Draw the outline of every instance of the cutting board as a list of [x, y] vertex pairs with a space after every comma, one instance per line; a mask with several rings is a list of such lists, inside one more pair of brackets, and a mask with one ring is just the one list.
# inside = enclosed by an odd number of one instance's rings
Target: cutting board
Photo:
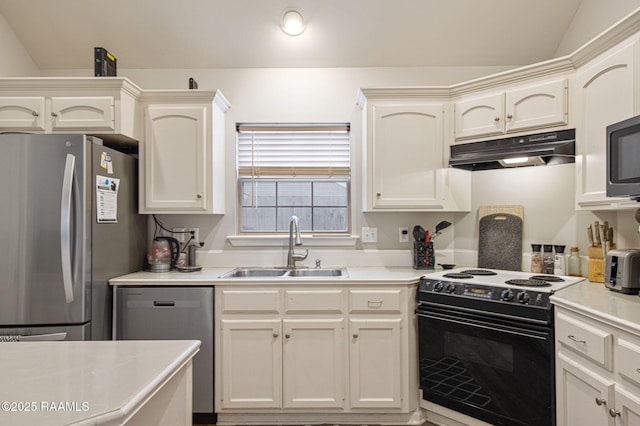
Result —
[[480, 206], [479, 211], [479, 233], [478, 264], [479, 268], [521, 271], [522, 255], [522, 239], [523, 229], [524, 207], [519, 205], [499, 205], [495, 206]]

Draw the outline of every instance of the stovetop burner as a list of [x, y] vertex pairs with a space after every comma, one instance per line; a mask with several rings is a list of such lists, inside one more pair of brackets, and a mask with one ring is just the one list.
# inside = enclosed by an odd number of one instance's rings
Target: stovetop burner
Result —
[[461, 279], [471, 279], [475, 277], [471, 274], [467, 273], [464, 271], [456, 273], [447, 273], [442, 276], [446, 278]]
[[538, 279], [534, 279], [530, 278], [528, 279], [511, 279], [504, 282], [507, 284], [518, 286], [543, 287], [547, 287], [552, 285], [551, 283]]
[[534, 276], [529, 277], [529, 279], [536, 280], [540, 280], [548, 282], [562, 282], [566, 281], [562, 278], [558, 276], [550, 275], [532, 275]]
[[486, 276], [496, 275], [498, 274], [494, 271], [483, 269], [467, 269], [469, 270], [464, 270], [460, 273], [473, 275]]

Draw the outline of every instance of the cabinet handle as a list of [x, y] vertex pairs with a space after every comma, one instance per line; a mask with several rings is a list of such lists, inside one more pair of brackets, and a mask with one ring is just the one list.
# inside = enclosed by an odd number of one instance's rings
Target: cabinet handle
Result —
[[54, 112], [51, 112], [51, 117], [55, 118], [58, 117], [58, 114]]
[[604, 405], [606, 405], [606, 400], [602, 398], [596, 397], [595, 399], [595, 403], [599, 406]]
[[494, 122], [498, 123], [500, 120], [500, 118], [499, 117], [495, 117], [494, 120]]
[[507, 114], [506, 118], [509, 120], [511, 120], [513, 118], [512, 114]]
[[368, 308], [378, 309], [382, 307], [383, 302], [381, 301], [368, 301]]
[[621, 416], [621, 412], [619, 410], [612, 408], [610, 409], [609, 410], [609, 415], [614, 418], [618, 416]]
[[377, 192], [376, 195], [378, 197], [382, 196], [381, 195], [381, 192]]
[[353, 336], [354, 339], [357, 339], [359, 335], [356, 333], [354, 333]]
[[279, 333], [278, 332], [274, 332], [273, 335], [274, 339], [275, 338], [279, 337]]
[[285, 338], [289, 339], [291, 336], [290, 334], [285, 334]]
[[202, 199], [202, 195], [201, 194], [197, 194], [196, 198], [197, 196], [197, 199]]
[[568, 335], [568, 338], [576, 343], [584, 344], [588, 343], [584, 340], [581, 340], [577, 339], [574, 335]]
[[39, 117], [39, 115], [36, 111], [32, 111], [32, 116], [37, 117]]

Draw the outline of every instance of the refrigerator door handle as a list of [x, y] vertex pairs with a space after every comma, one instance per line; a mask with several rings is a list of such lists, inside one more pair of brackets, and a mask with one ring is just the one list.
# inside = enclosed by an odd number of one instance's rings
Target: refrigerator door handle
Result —
[[60, 227], [61, 239], [61, 253], [62, 271], [64, 290], [66, 303], [70, 303], [74, 302], [71, 253], [71, 208], [73, 181], [73, 177], [75, 166], [75, 156], [71, 154], [67, 154], [64, 172], [61, 201], [61, 222]]
[[30, 335], [26, 336], [22, 335], [18, 336], [18, 341], [22, 342], [43, 341], [61, 341], [66, 340], [67, 334], [66, 332], [61, 332], [57, 333], [53, 333], [36, 335]]

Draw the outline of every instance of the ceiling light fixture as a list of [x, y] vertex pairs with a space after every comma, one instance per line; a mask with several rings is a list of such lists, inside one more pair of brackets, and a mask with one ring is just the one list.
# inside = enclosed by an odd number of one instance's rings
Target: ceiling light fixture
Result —
[[301, 13], [296, 10], [288, 10], [283, 14], [281, 27], [282, 31], [291, 36], [296, 36], [305, 31], [305, 27]]

